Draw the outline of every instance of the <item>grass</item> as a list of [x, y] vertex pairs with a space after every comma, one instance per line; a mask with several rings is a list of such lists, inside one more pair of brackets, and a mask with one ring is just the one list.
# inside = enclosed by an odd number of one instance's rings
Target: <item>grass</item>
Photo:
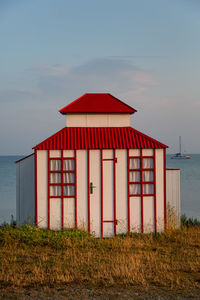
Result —
[[22, 227], [9, 226], [7, 225], [0, 227], [0, 289], [13, 289], [50, 287], [57, 288], [72, 284], [81, 284], [89, 286], [108, 287], [124, 287], [143, 290], [154, 289], [160, 289], [173, 292], [181, 291], [187, 294], [191, 291], [196, 291], [200, 292], [200, 227], [197, 223], [195, 226], [185, 226], [184, 224], [180, 230], [169, 230], [165, 233], [157, 234], [133, 234], [117, 236], [112, 238], [104, 239], [98, 239], [93, 237], [84, 231], [72, 230], [59, 231], [43, 230], [29, 225]]

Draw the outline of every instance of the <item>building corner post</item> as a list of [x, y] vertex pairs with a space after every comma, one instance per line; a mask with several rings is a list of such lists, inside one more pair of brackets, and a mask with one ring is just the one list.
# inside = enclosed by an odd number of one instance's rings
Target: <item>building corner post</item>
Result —
[[34, 153], [35, 154], [34, 157], [34, 170], [35, 174], [34, 172], [35, 178], [35, 226], [38, 226], [38, 213], [37, 209], [38, 211], [37, 195], [37, 150], [35, 150]]
[[166, 195], [166, 149], [164, 149], [164, 153], [163, 157], [164, 161], [164, 169], [163, 167], [164, 171], [164, 229], [166, 232], [167, 228], [167, 210]]

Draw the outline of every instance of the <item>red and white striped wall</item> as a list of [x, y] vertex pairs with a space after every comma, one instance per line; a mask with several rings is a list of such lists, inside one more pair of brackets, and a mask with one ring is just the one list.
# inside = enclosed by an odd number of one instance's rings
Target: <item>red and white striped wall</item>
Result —
[[[35, 224], [42, 228], [47, 228], [59, 230], [63, 228], [73, 228], [75, 227], [86, 230], [98, 237], [106, 237], [121, 233], [132, 232], [152, 232], [164, 230], [166, 219], [166, 200], [165, 149], [101, 149], [99, 150], [35, 150]], [[75, 167], [74, 171], [75, 177], [75, 191], [73, 196], [65, 196], [63, 192], [65, 183], [61, 182], [62, 192], [59, 197], [52, 196], [50, 192], [50, 161], [56, 159], [62, 161], [66, 159], [74, 159], [75, 163]], [[142, 160], [146, 158], [153, 158], [153, 166], [154, 178], [151, 183], [154, 187], [152, 194], [144, 194], [142, 189], [140, 195], [132, 195], [129, 188], [130, 184], [129, 174], [130, 170], [129, 160], [134, 157]], [[141, 178], [141, 190], [144, 183]], [[142, 178], [143, 167], [140, 168]], [[62, 167], [61, 172], [65, 172]]]

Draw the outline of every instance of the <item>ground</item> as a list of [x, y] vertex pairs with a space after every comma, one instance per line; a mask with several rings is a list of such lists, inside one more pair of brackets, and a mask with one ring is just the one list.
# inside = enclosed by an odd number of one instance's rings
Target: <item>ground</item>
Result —
[[173, 229], [161, 234], [128, 234], [106, 239], [97, 239], [84, 232], [76, 230], [68, 230], [57, 232], [49, 230], [43, 230], [32, 226], [18, 227], [5, 226], [0, 228], [0, 299], [103, 299], [200, 299], [200, 226], [187, 226], [179, 230]]

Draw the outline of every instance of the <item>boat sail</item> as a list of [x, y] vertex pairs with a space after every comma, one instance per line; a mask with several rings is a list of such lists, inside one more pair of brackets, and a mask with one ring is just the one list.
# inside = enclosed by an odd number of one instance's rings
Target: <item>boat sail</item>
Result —
[[181, 136], [179, 136], [179, 152], [172, 156], [171, 159], [189, 159], [192, 158], [188, 155], [182, 154], [181, 151]]

